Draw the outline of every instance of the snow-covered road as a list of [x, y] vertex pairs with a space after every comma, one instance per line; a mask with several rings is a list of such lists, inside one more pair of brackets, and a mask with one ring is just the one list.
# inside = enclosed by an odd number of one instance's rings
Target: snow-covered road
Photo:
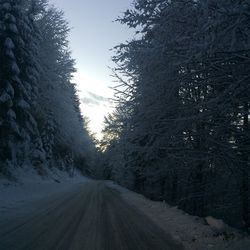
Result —
[[19, 205], [18, 210], [14, 209], [13, 213], [9, 212], [0, 214], [0, 249], [3, 250], [53, 250], [68, 250], [72, 249], [77, 250], [142, 250], [146, 249], [151, 250], [179, 250], [184, 249], [175, 241], [141, 212], [124, 200], [120, 194], [119, 190], [113, 188], [103, 182], [95, 181], [87, 181], [71, 185], [68, 189], [37, 200]]

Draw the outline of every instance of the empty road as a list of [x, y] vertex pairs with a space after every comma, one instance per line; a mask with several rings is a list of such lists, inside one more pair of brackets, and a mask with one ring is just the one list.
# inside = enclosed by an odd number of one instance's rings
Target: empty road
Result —
[[39, 201], [21, 206], [18, 210], [6, 215], [0, 214], [0, 249], [3, 250], [182, 250], [182, 247], [177, 244], [148, 218], [140, 212], [123, 200], [118, 191], [106, 186], [104, 182], [93, 181], [89, 181], [73, 188], [62, 194], [53, 195]]

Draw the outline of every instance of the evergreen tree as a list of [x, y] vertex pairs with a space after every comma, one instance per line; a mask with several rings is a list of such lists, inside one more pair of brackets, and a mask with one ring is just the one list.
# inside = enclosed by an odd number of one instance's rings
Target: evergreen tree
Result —
[[25, 15], [25, 11], [23, 8], [22, 1], [3, 1], [2, 6], [3, 26], [4, 32], [2, 32], [2, 41], [4, 49], [2, 57], [4, 61], [8, 63], [4, 66], [2, 75], [3, 81], [12, 93], [13, 103], [9, 107], [7, 114], [11, 114], [11, 118], [6, 118], [6, 114], [2, 114], [6, 124], [2, 132], [7, 139], [8, 143], [4, 144], [10, 148], [3, 151], [8, 151], [7, 155], [7, 159], [11, 160], [13, 164], [22, 165], [27, 159], [27, 151], [30, 151], [32, 147], [26, 146], [32, 142], [32, 136], [37, 137], [36, 140], [39, 140], [39, 135], [36, 122], [31, 112], [31, 108], [36, 98], [35, 98], [37, 91], [37, 80], [38, 74], [35, 68], [36, 65], [33, 59], [35, 55], [34, 37], [32, 31], [32, 20]]
[[17, 0], [0, 0], [0, 48], [0, 58], [3, 63], [0, 68], [0, 132], [1, 140], [0, 151], [1, 173], [10, 171], [12, 166], [34, 166], [40, 174], [46, 173], [46, 167], [60, 167], [70, 172], [74, 169], [75, 165], [82, 170], [88, 168], [92, 161], [92, 156], [95, 152], [95, 147], [92, 141], [80, 111], [80, 104], [76, 87], [72, 82], [72, 76], [75, 71], [74, 64], [69, 48], [67, 37], [70, 30], [62, 12], [48, 5], [47, 0]]

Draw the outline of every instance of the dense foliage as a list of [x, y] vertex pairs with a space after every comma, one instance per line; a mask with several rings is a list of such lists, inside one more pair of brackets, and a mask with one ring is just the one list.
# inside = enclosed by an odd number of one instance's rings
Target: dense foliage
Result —
[[221, 218], [236, 226], [250, 228], [250, 106], [250, 5], [249, 1], [213, 0], [136, 0], [132, 9], [127, 11], [117, 20], [135, 30], [135, 39], [116, 47], [116, 54], [113, 59], [116, 64], [115, 74], [119, 82], [116, 88], [117, 108], [106, 120], [102, 144], [105, 160], [103, 175], [116, 181], [153, 199], [165, 200], [184, 209], [190, 213], [204, 216], [209, 214]]
[[67, 38], [69, 30], [68, 24], [64, 17], [62, 12], [48, 5], [47, 0], [0, 0], [0, 112], [0, 172], [7, 174], [11, 168], [33, 165], [40, 173], [45, 173], [47, 167], [57, 167], [61, 169], [71, 171], [76, 167], [84, 171], [90, 166], [95, 149], [86, 127], [86, 123], [80, 112], [76, 87], [72, 82], [72, 75], [75, 71], [74, 61], [71, 57]]

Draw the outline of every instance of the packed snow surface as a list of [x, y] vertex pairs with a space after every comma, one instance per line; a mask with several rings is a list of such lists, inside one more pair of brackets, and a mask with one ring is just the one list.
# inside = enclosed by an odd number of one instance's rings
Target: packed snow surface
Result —
[[[117, 185], [112, 182], [106, 182], [108, 186], [117, 190], [121, 193], [123, 199], [143, 213], [167, 233], [171, 235], [174, 240], [182, 243], [187, 250], [250, 250], [250, 238], [225, 224], [222, 220], [216, 219], [210, 216], [203, 218], [187, 214], [176, 207], [172, 207], [164, 202], [157, 202], [147, 199], [142, 195], [130, 191]], [[20, 172], [15, 171], [17, 178], [16, 182], [0, 179], [0, 214], [3, 216], [11, 216], [18, 213], [18, 208], [25, 204], [27, 209], [29, 203], [40, 200], [49, 196], [59, 194], [65, 193], [72, 188], [80, 187], [83, 182], [87, 182], [90, 180], [76, 172], [70, 177], [67, 173], [56, 170], [49, 172], [47, 177], [41, 177], [33, 170], [20, 170]]]

